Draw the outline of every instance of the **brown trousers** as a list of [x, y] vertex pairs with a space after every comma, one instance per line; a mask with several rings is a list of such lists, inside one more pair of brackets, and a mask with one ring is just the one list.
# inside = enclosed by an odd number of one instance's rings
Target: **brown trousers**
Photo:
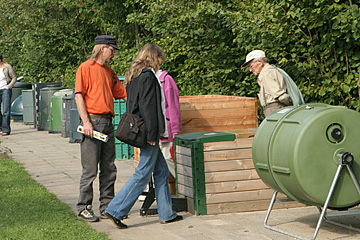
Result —
[[265, 116], [266, 117], [272, 113], [273, 112], [277, 110], [286, 106], [286, 105], [279, 102], [275, 102], [273, 103], [267, 104], [267, 105], [263, 107], [263, 111]]

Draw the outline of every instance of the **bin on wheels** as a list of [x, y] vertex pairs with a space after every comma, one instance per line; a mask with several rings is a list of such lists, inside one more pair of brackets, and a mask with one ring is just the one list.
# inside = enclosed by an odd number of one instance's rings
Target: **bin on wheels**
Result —
[[74, 95], [72, 94], [69, 96], [64, 96], [62, 99], [62, 112], [61, 131], [61, 136], [64, 137], [70, 137], [70, 111], [72, 108], [73, 103], [73, 99]]
[[50, 113], [48, 117], [49, 123], [49, 133], [61, 133], [62, 125], [62, 112], [63, 108], [62, 107], [63, 101], [63, 97], [67, 96], [71, 96], [73, 92], [73, 90], [69, 89], [64, 89], [56, 92], [55, 92], [51, 98]]
[[48, 131], [49, 129], [49, 117], [51, 106], [51, 99], [54, 93], [60, 90], [64, 89], [64, 87], [56, 85], [48, 85], [47, 87], [43, 88], [40, 91], [39, 104], [39, 123], [37, 127], [38, 131]]
[[26, 90], [22, 90], [23, 108], [23, 122], [25, 125], [29, 125], [34, 124], [34, 91], [30, 89]]

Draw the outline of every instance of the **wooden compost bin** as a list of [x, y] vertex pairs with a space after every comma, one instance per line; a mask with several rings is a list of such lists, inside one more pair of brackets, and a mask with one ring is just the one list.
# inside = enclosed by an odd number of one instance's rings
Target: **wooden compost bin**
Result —
[[[181, 124], [182, 134], [188, 133], [210, 131], [222, 131], [235, 133], [239, 137], [247, 137], [250, 135], [254, 135], [258, 125], [257, 106], [257, 102], [256, 98], [232, 96], [216, 95], [200, 95], [196, 96], [180, 96], [179, 100], [180, 104]], [[134, 153], [135, 159], [134, 166], [137, 166], [139, 161], [139, 149], [135, 148]]]
[[[259, 177], [254, 167], [252, 159], [252, 138], [238, 138], [233, 141], [218, 141], [212, 142], [193, 140], [188, 140], [187, 134], [179, 136], [175, 141], [177, 182], [177, 192], [179, 197], [186, 197], [188, 204], [188, 211], [194, 214], [199, 215], [242, 212], [266, 210], [268, 207], [274, 191], [265, 185]], [[294, 201], [284, 201], [275, 204], [273, 208], [284, 208], [306, 206]], [[282, 193], [277, 198], [287, 198]]]
[[[190, 133], [211, 132], [234, 133], [236, 140], [227, 141], [214, 139], [209, 142], [202, 142], [195, 148], [189, 142], [185, 144], [179, 143], [175, 146], [176, 166], [177, 173], [176, 180], [176, 186], [179, 197], [187, 197], [189, 212], [199, 215], [221, 213], [228, 213], [267, 210], [273, 191], [263, 183], [257, 174], [252, 161], [252, 139], [258, 126], [257, 105], [256, 98], [216, 95], [201, 95], [199, 96], [180, 96], [181, 121], [182, 133], [179, 138]], [[275, 204], [273, 208], [283, 208], [305, 206], [296, 202], [281, 202]], [[135, 157], [134, 166], [138, 166], [139, 158], [139, 149], [135, 148]]]
[[[180, 106], [181, 122], [182, 134], [188, 133], [208, 131], [221, 131], [234, 133], [238, 137], [245, 137], [254, 136], [258, 125], [257, 106], [257, 99], [255, 98], [234, 96], [216, 95], [198, 95], [196, 96], [180, 96], [179, 100]], [[137, 168], [140, 158], [140, 152], [138, 148], [134, 148], [134, 168]], [[175, 181], [169, 180], [171, 193], [175, 195]]]
[[216, 131], [226, 131], [243, 133], [250, 129], [256, 129], [258, 125], [257, 112], [257, 102], [256, 98], [215, 95], [201, 95], [199, 96], [184, 96], [180, 97], [181, 124], [182, 130], [182, 134], [195, 132]]

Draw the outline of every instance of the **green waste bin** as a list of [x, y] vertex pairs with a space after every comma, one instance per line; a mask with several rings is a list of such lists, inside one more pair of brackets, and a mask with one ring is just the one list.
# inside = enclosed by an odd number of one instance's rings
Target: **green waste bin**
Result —
[[23, 122], [25, 125], [29, 125], [34, 124], [34, 110], [35, 112], [34, 103], [34, 91], [30, 89], [26, 90], [22, 90], [23, 106]]
[[77, 105], [75, 99], [75, 93], [73, 93], [72, 101], [72, 105], [70, 111], [70, 130], [69, 143], [77, 143], [81, 142], [83, 138], [83, 134], [82, 134], [76, 131], [80, 123], [80, 117], [78, 112]]
[[70, 94], [72, 95], [64, 96], [62, 99], [62, 112], [61, 131], [61, 136], [64, 137], [70, 137], [70, 110], [72, 109], [73, 101], [74, 94]]
[[[215, 131], [210, 132], [199, 132], [177, 135], [174, 140], [175, 164], [177, 193], [184, 196], [189, 199], [188, 202], [191, 207], [197, 215], [206, 215], [207, 211], [205, 189], [205, 180], [204, 157], [204, 143], [213, 142], [231, 141], [235, 140], [235, 134]], [[185, 159], [189, 159], [190, 156], [192, 162], [182, 161]], [[190, 200], [193, 204], [189, 203]]]
[[[134, 154], [134, 147], [120, 141], [116, 138], [115, 139], [115, 147], [116, 159], [129, 159], [133, 158]], [[114, 131], [116, 132], [120, 119], [124, 112], [126, 112], [127, 106], [126, 108], [126, 103], [124, 100], [120, 99], [118, 100], [114, 100], [114, 110], [115, 116], [113, 119]]]
[[63, 97], [72, 95], [73, 91], [72, 89], [63, 89], [56, 92], [55, 92], [51, 98], [50, 113], [48, 117], [49, 123], [49, 133], [61, 133], [62, 127], [62, 113], [63, 107], [62, 109], [63, 101]]
[[14, 122], [22, 122], [23, 120], [23, 111], [22, 94], [15, 99], [11, 105], [11, 118], [12, 118]]
[[39, 122], [37, 128], [40, 131], [48, 131], [49, 129], [49, 117], [51, 106], [51, 99], [54, 93], [60, 90], [64, 89], [64, 87], [57, 85], [51, 85], [51, 84], [46, 87], [41, 89], [40, 88], [39, 105], [39, 109], [38, 118]]
[[[283, 108], [269, 115], [260, 125], [253, 140], [252, 153], [254, 165], [259, 176], [268, 186], [285, 194], [292, 199], [305, 204], [320, 207], [324, 205], [339, 165], [338, 154], [351, 153], [354, 157], [354, 163], [350, 166], [356, 176], [360, 176], [360, 150], [359, 146], [360, 126], [360, 113], [342, 106], [332, 106], [320, 103], [313, 103], [305, 106]], [[342, 171], [328, 206], [337, 209], [346, 208], [360, 203], [360, 197], [355, 185], [348, 171]]]
[[32, 84], [30, 83], [20, 82], [16, 82], [13, 87], [12, 89], [12, 93], [11, 102], [12, 104], [13, 102], [17, 97], [18, 99], [18, 96], [22, 95], [22, 90], [31, 89], [32, 89]]

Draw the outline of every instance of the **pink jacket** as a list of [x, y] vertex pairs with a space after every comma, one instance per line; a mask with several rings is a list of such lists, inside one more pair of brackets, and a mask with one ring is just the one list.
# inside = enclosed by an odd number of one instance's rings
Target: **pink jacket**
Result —
[[160, 81], [162, 85], [165, 97], [165, 112], [167, 123], [167, 127], [169, 135], [169, 136], [168, 140], [162, 140], [168, 142], [172, 142], [173, 140], [172, 133], [175, 132], [181, 133], [180, 109], [179, 100], [179, 91], [177, 86], [173, 78], [165, 71], [163, 71], [159, 78]]

